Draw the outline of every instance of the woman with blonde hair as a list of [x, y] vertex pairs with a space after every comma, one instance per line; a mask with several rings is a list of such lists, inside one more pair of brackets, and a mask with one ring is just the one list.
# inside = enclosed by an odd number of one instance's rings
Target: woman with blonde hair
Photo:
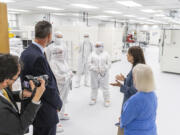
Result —
[[151, 67], [147, 65], [143, 64], [139, 64], [134, 67], [133, 72], [133, 79], [135, 87], [136, 88], [138, 92], [126, 101], [124, 105], [123, 104], [123, 108], [120, 120], [120, 128], [124, 128], [124, 135], [157, 135], [156, 124], [156, 119], [157, 103], [157, 99], [156, 95], [154, 91], [155, 89], [155, 85], [153, 73]]

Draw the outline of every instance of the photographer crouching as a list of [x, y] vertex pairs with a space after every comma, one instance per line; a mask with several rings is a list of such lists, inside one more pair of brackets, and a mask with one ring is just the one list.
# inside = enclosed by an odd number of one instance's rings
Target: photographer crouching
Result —
[[[21, 71], [21, 65], [17, 56], [15, 56], [7, 54], [0, 54], [0, 117], [0, 135], [23, 135], [27, 130], [29, 126], [33, 121], [41, 105], [40, 104], [40, 99], [43, 94], [45, 90], [45, 81], [42, 79], [38, 79], [40, 83], [39, 87], [35, 88], [33, 81], [30, 81], [29, 84], [31, 88], [31, 93], [29, 90], [17, 91], [12, 91], [10, 88], [12, 85], [18, 78]], [[23, 112], [24, 113], [19, 113], [19, 110], [17, 106], [16, 102], [21, 100], [24, 98], [28, 98], [31, 97], [31, 101]]]

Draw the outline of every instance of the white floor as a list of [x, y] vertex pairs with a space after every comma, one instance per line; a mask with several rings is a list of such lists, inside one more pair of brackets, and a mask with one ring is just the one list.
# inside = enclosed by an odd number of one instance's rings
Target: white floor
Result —
[[[110, 87], [111, 97], [111, 107], [107, 108], [104, 107], [103, 104], [102, 92], [100, 90], [97, 104], [94, 106], [89, 106], [88, 103], [90, 99], [90, 88], [84, 87], [82, 84], [82, 87], [78, 89], [73, 89], [70, 93], [68, 100], [67, 108], [67, 112], [70, 114], [71, 118], [69, 121], [62, 122], [65, 132], [57, 135], [117, 135], [117, 129], [114, 125], [118, 120], [120, 113], [123, 96], [119, 91], [120, 88]], [[159, 66], [158, 57], [159, 52], [157, 47], [148, 47], [145, 51], [145, 55], [147, 64], [152, 66], [155, 75], [157, 87], [156, 94], [157, 92], [159, 107], [158, 105], [157, 121], [158, 135], [180, 135], [179, 125], [180, 119], [180, 75], [173, 74], [167, 73], [162, 73]], [[125, 75], [130, 71], [131, 65], [127, 61], [125, 55], [122, 56], [122, 61], [112, 64], [112, 66], [110, 74], [111, 78], [110, 77], [110, 82], [114, 82], [114, 76], [119, 73], [123, 73]], [[27, 134], [31, 135], [32, 133]]]

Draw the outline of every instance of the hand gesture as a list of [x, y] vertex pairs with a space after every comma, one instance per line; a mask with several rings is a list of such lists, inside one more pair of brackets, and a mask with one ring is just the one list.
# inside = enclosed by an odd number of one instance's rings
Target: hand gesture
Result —
[[118, 81], [116, 79], [116, 83], [110, 83], [110, 85], [114, 86], [121, 87], [122, 84]]
[[123, 81], [125, 80], [125, 78], [121, 73], [120, 75], [116, 75], [115, 79], [116, 77], [116, 80]]

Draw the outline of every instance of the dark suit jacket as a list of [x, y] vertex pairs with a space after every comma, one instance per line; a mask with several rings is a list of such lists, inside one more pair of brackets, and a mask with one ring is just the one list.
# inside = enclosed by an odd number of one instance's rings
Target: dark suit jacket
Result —
[[12, 92], [11, 90], [7, 89], [6, 90], [7, 92], [10, 99], [11, 99], [12, 103], [8, 102], [4, 97], [0, 96], [0, 135], [23, 135], [28, 128], [31, 123], [32, 125], [32, 123], [34, 119], [36, 114], [40, 107], [40, 105], [33, 104], [32, 102], [29, 103], [26, 109], [23, 113], [20, 114], [17, 106], [16, 101], [20, 101], [19, 96], [20, 93], [18, 92]]
[[[43, 75], [45, 74], [49, 76], [48, 85], [46, 86], [46, 90], [41, 98], [42, 106], [38, 112], [33, 125], [36, 127], [49, 127], [53, 126], [59, 122], [58, 116], [57, 114], [57, 110], [60, 110], [62, 106], [62, 102], [60, 98], [56, 80], [54, 75], [49, 65], [47, 60], [44, 55], [38, 47], [33, 44], [32, 44], [21, 54], [21, 58], [20, 58], [24, 65], [24, 66], [21, 73], [21, 82], [23, 83], [24, 80], [26, 75], [38, 76]], [[24, 101], [22, 104], [22, 109], [23, 111], [26, 106], [26, 104]]]

